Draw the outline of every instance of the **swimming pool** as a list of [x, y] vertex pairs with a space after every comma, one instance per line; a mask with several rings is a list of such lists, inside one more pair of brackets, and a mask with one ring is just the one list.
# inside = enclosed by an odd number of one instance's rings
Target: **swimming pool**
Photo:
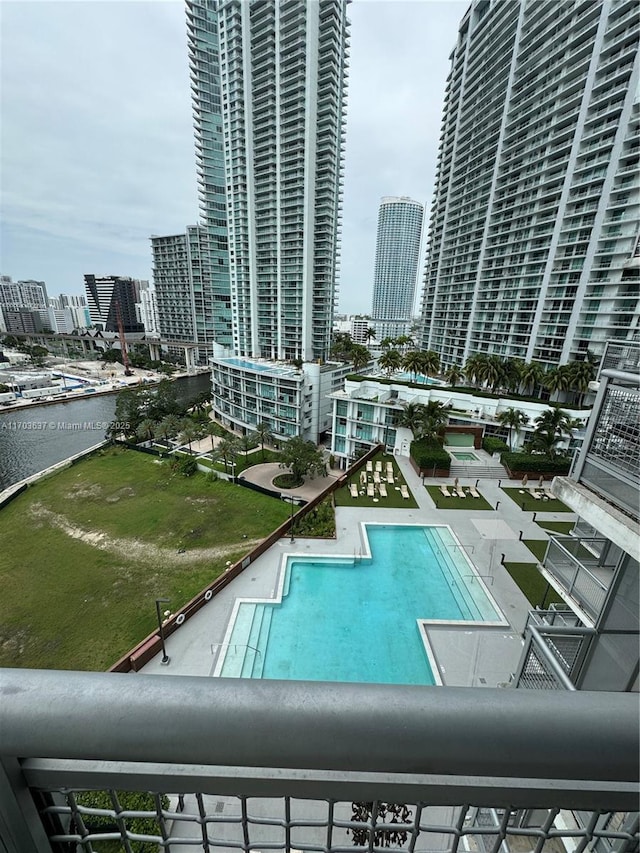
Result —
[[269, 373], [273, 375], [293, 375], [297, 370], [292, 367], [278, 367], [272, 364], [249, 361], [238, 357], [230, 357], [223, 360], [227, 363], [245, 369], [249, 369], [258, 372]]
[[445, 385], [441, 380], [435, 379], [421, 375], [417, 375], [407, 372], [393, 373], [393, 378], [400, 380], [413, 382], [418, 384], [435, 385]]
[[436, 684], [423, 624], [467, 621], [501, 625], [507, 623], [449, 527], [441, 526], [365, 524], [361, 526], [365, 556], [355, 558], [301, 557], [290, 555], [284, 558], [276, 600], [237, 600], [214, 675], [241, 677], [410, 684]]
[[449, 450], [450, 455], [454, 457], [457, 461], [479, 461], [477, 456], [470, 452], [464, 452]]

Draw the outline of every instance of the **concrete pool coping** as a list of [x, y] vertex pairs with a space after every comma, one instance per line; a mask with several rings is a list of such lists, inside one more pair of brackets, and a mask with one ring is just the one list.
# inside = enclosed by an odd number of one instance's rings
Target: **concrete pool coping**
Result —
[[[500, 500], [499, 510], [491, 514], [506, 525], [495, 524], [495, 537], [485, 511], [474, 509], [471, 503], [467, 512], [437, 508], [407, 458], [396, 456], [395, 460], [416, 500], [418, 507], [393, 509], [350, 506], [336, 508], [336, 539], [296, 539], [292, 544], [287, 537], [278, 541], [166, 640], [170, 663], [162, 666], [159, 654], [140, 670], [144, 674], [212, 676], [217, 656], [214, 651], [223, 641], [236, 600], [240, 598], [265, 598], [275, 589], [282, 559], [285, 554], [302, 555], [319, 554], [329, 556], [356, 555], [361, 547], [360, 524], [366, 522], [449, 525], [490, 589], [509, 625], [471, 628], [465, 622], [459, 627], [429, 625], [425, 628], [442, 681], [449, 686], [494, 686], [507, 683], [517, 664], [522, 646], [521, 638], [531, 606], [501, 563], [502, 553], [507, 561], [535, 563], [533, 555], [518, 537], [521, 530], [524, 539], [548, 539], [547, 532], [532, 521], [532, 513], [523, 511], [500, 490], [497, 480], [482, 480], [478, 488], [493, 507]], [[538, 511], [537, 516], [546, 520], [571, 520], [573, 514]], [[489, 522], [486, 536], [481, 536], [473, 520]], [[425, 485], [438, 485], [443, 479], [425, 478]], [[473, 484], [475, 479], [460, 477], [461, 485]]]

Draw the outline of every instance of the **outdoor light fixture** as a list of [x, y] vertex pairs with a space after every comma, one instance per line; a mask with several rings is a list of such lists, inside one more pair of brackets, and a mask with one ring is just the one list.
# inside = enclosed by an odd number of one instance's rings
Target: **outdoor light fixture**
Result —
[[[160, 640], [161, 641], [162, 655], [161, 664], [166, 665], [170, 662], [170, 659], [166, 652], [164, 635], [163, 622], [160, 606], [162, 604], [169, 603], [171, 599], [165, 598], [160, 598], [155, 600], [158, 625]], [[167, 618], [171, 615], [170, 611], [165, 611], [165, 617]]]

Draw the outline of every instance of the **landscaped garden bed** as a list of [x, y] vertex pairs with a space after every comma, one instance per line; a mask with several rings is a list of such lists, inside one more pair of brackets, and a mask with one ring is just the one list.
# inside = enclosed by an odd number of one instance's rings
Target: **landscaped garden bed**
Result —
[[532, 495], [529, 488], [508, 488], [502, 487], [502, 491], [524, 511], [531, 512], [565, 512], [569, 513], [573, 511], [557, 498], [551, 498], [541, 497], [537, 499]]

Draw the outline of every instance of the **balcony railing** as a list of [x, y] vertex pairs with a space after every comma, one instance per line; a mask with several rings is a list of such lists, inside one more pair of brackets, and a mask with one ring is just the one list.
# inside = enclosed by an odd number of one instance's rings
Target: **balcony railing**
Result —
[[[478, 849], [532, 851], [568, 842], [575, 851], [606, 844], [608, 850], [633, 853], [638, 845], [637, 798], [640, 715], [636, 694], [401, 686], [16, 670], [0, 670], [0, 848], [5, 853], [47, 853], [72, 850], [100, 851], [100, 841], [113, 841], [128, 853], [136, 853], [144, 840], [164, 851], [270, 850], [348, 853], [356, 842], [369, 851], [466, 851]], [[122, 791], [152, 792], [148, 805], [133, 810]], [[107, 791], [106, 806], [91, 805], [82, 791]], [[138, 819], [147, 817], [152, 824], [141, 830]]]
[[[588, 615], [594, 619], [599, 616], [605, 599], [608, 587], [594, 572], [598, 566], [598, 560], [596, 556], [591, 557], [581, 540], [563, 540], [562, 544], [557, 538], [551, 537], [544, 562], [545, 569], [559, 581], [569, 596], [573, 598]], [[580, 557], [573, 554], [569, 549], [579, 551]]]
[[539, 690], [576, 690], [575, 679], [584, 660], [590, 637], [596, 633], [595, 629], [581, 625], [577, 617], [570, 611], [538, 611], [530, 612], [524, 634], [525, 644], [514, 680], [514, 687]]

